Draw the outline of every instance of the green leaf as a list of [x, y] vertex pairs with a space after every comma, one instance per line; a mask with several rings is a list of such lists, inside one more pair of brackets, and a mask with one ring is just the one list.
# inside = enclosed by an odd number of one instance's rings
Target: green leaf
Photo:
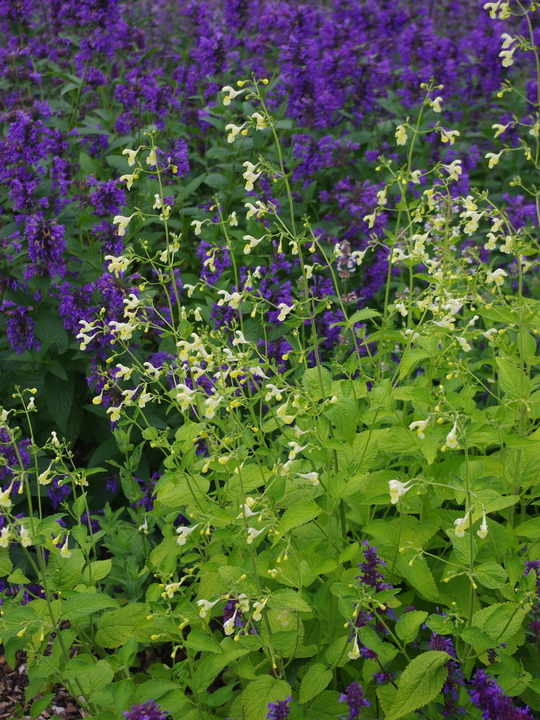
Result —
[[93, 613], [109, 608], [117, 606], [117, 602], [110, 597], [96, 593], [79, 593], [67, 599], [63, 604], [61, 617], [65, 620], [73, 620], [88, 616]]
[[222, 650], [218, 643], [214, 639], [214, 638], [208, 635], [201, 630], [194, 630], [189, 633], [188, 638], [184, 641], [184, 645], [189, 648], [196, 651], [205, 651], [213, 653], [220, 653]]
[[269, 675], [262, 675], [255, 680], [249, 683], [243, 692], [241, 698], [242, 715], [243, 720], [266, 720], [268, 712], [268, 704], [283, 700], [287, 697], [291, 695], [291, 689], [289, 684], [283, 680], [275, 678]]
[[349, 326], [353, 325], [358, 322], [375, 317], [380, 317], [381, 313], [377, 311], [370, 308], [363, 308], [363, 309], [356, 311], [353, 315], [348, 318], [347, 325]]
[[536, 517], [518, 525], [515, 529], [515, 534], [524, 536], [532, 540], [540, 539], [540, 517]]
[[[415, 552], [411, 550], [400, 555], [397, 560], [396, 567], [400, 573], [417, 593], [421, 596], [427, 599], [436, 601], [439, 595], [436, 583], [426, 561], [423, 557], [413, 559]], [[408, 565], [412, 559], [412, 566]]]
[[74, 391], [74, 387], [73, 380], [65, 381], [58, 377], [49, 373], [45, 378], [46, 397], [47, 401], [47, 407], [55, 423], [65, 432], [68, 419], [70, 415], [73, 403]]
[[313, 400], [317, 400], [329, 397], [331, 393], [332, 385], [332, 377], [329, 371], [325, 368], [321, 366], [319, 367], [311, 368], [306, 370], [302, 378], [302, 384]]
[[334, 720], [339, 715], [343, 713], [343, 703], [339, 702], [340, 693], [329, 690], [325, 690], [316, 697], [306, 710], [306, 718], [313, 720]]
[[317, 517], [321, 512], [321, 508], [312, 500], [303, 499], [295, 503], [285, 511], [281, 519], [281, 524], [283, 531], [287, 532], [287, 531], [305, 524]]
[[383, 664], [389, 662], [398, 652], [396, 648], [388, 643], [385, 643], [374, 630], [368, 627], [361, 627], [358, 632], [358, 637], [362, 644], [377, 654]]
[[473, 647], [476, 651], [480, 653], [489, 648], [494, 648], [497, 644], [487, 634], [477, 627], [471, 626], [463, 629], [460, 635], [462, 639]]
[[108, 648], [113, 648], [122, 646], [132, 637], [136, 634], [135, 626], [144, 619], [148, 613], [146, 605], [142, 603], [132, 603], [111, 612], [105, 614], [100, 617], [97, 624], [98, 630], [95, 637], [97, 643], [103, 647]]
[[343, 550], [340, 554], [338, 558], [339, 563], [343, 564], [357, 557], [359, 553], [359, 546], [358, 542], [354, 542]]
[[83, 492], [75, 501], [73, 504], [73, 511], [77, 518], [80, 518], [84, 512], [86, 507], [86, 499], [87, 493]]
[[447, 677], [448, 672], [444, 665], [451, 658], [446, 652], [438, 651], [428, 651], [413, 659], [405, 669], [400, 678], [397, 692], [391, 709], [385, 720], [398, 720], [409, 713], [426, 705], [438, 696]]
[[35, 334], [37, 338], [43, 342], [42, 348], [54, 348], [58, 354], [62, 354], [67, 350], [69, 343], [69, 338], [60, 317], [49, 309], [45, 309], [37, 315], [35, 319]]
[[472, 625], [480, 628], [491, 638], [498, 644], [506, 642], [521, 628], [523, 620], [527, 613], [527, 610], [523, 608], [517, 603], [507, 602], [509, 603], [498, 603], [487, 607], [474, 613], [472, 621]]
[[323, 414], [328, 417], [336, 429], [337, 433], [352, 445], [354, 441], [359, 417], [358, 407], [356, 402], [353, 398], [347, 397], [340, 397], [335, 405]]
[[229, 180], [225, 175], [217, 173], [210, 173], [205, 177], [203, 183], [214, 189], [221, 189], [225, 188], [229, 184]]
[[112, 565], [112, 560], [110, 559], [91, 562], [84, 570], [82, 574], [84, 582], [89, 585], [106, 577], [110, 572]]
[[249, 650], [238, 647], [238, 643], [234, 643], [234, 646], [230, 646], [223, 652], [211, 655], [198, 662], [194, 678], [197, 691], [201, 692], [206, 689], [229, 663], [249, 653]]
[[13, 573], [8, 576], [7, 581], [11, 583], [21, 585], [25, 584], [30, 583], [30, 580], [25, 576], [20, 568], [16, 568]]
[[399, 638], [405, 643], [409, 643], [414, 640], [420, 627], [425, 621], [428, 616], [428, 613], [424, 611], [412, 611], [403, 614], [396, 624], [396, 632]]
[[321, 663], [316, 663], [308, 669], [301, 682], [299, 693], [299, 702], [303, 704], [309, 701], [325, 689], [332, 679], [332, 672]]
[[505, 393], [515, 398], [519, 398], [526, 399], [530, 394], [530, 381], [521, 368], [507, 360], [503, 358], [497, 357], [496, 360], [499, 373], [499, 380], [501, 387]]
[[4, 577], [4, 576], [9, 574], [13, 568], [13, 564], [9, 557], [7, 548], [6, 547], [5, 552], [3, 548], [0, 551], [0, 577]]
[[407, 374], [413, 370], [415, 366], [423, 360], [431, 357], [428, 352], [419, 348], [414, 348], [404, 351], [399, 368], [399, 379], [403, 380]]
[[505, 582], [507, 578], [507, 574], [503, 567], [497, 563], [493, 562], [488, 562], [477, 566], [474, 570], [475, 577], [481, 584], [488, 588], [493, 589], [500, 588]]
[[283, 609], [288, 609], [300, 612], [311, 612], [311, 608], [300, 596], [297, 592], [291, 589], [281, 589], [271, 595], [268, 601], [269, 607]]
[[49, 693], [36, 701], [31, 705], [30, 712], [30, 717], [34, 720], [36, 720], [43, 711], [48, 707], [52, 700], [56, 695], [56, 693]]

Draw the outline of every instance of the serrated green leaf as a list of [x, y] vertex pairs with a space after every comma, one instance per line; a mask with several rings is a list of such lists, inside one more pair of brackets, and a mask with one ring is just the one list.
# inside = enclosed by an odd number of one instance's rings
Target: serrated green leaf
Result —
[[111, 612], [106, 613], [99, 618], [97, 625], [98, 629], [95, 638], [96, 642], [103, 647], [108, 648], [114, 648], [122, 646], [132, 637], [136, 635], [135, 626], [145, 618], [148, 613], [146, 605], [142, 603], [132, 603]]
[[428, 651], [413, 659], [405, 669], [400, 678], [397, 692], [390, 710], [385, 720], [396, 720], [426, 705], [438, 696], [447, 677], [448, 671], [443, 665], [451, 658], [446, 652], [438, 651]]
[[311, 700], [328, 686], [332, 679], [332, 672], [321, 663], [314, 663], [308, 670], [302, 679], [299, 692], [299, 702], [303, 704]]
[[474, 572], [476, 579], [483, 585], [488, 588], [493, 589], [499, 588], [506, 582], [507, 574], [503, 567], [499, 564], [494, 562], [487, 562], [475, 567]]
[[249, 649], [244, 649], [235, 644], [229, 647], [221, 653], [211, 655], [198, 662], [195, 674], [195, 684], [198, 692], [205, 690], [215, 679], [222, 670], [231, 662], [249, 653]]
[[217, 173], [210, 173], [204, 178], [203, 183], [214, 189], [221, 189], [225, 188], [229, 184], [229, 180], [225, 175]]
[[[437, 600], [439, 593], [435, 581], [424, 557], [414, 558], [414, 551], [410, 551], [400, 555], [397, 560], [396, 567], [400, 573], [417, 593], [421, 596], [429, 600]], [[413, 562], [412, 566], [408, 564], [411, 560]]]
[[504, 392], [514, 398], [519, 398], [526, 399], [530, 394], [530, 381], [522, 369], [508, 360], [498, 357], [496, 359], [499, 376], [500, 385]]
[[540, 539], [540, 517], [537, 517], [524, 522], [517, 526], [514, 531], [516, 535], [524, 536], [532, 540]]
[[336, 429], [337, 433], [350, 444], [352, 445], [354, 441], [359, 417], [358, 407], [356, 401], [350, 397], [339, 397], [337, 403], [329, 410], [323, 414], [328, 417]]
[[103, 579], [109, 574], [112, 566], [112, 560], [110, 559], [91, 562], [83, 571], [82, 575], [84, 582], [88, 585]]
[[221, 653], [222, 649], [213, 637], [209, 636], [201, 630], [195, 630], [191, 631], [184, 642], [185, 646], [193, 650], [200, 652], [204, 651], [214, 653]]
[[487, 607], [474, 613], [472, 620], [472, 625], [481, 629], [488, 634], [488, 636], [498, 644], [506, 642], [521, 628], [524, 619], [528, 611], [517, 603], [507, 602], [509, 603], [498, 603]]
[[275, 678], [269, 675], [262, 675], [255, 680], [249, 683], [243, 692], [241, 698], [242, 715], [243, 720], [266, 720], [268, 712], [268, 704], [283, 700], [292, 694], [290, 686], [286, 681]]
[[269, 597], [268, 606], [274, 608], [294, 610], [300, 612], [311, 612], [311, 608], [302, 598], [299, 593], [291, 589], [283, 589], [275, 592]]
[[302, 378], [302, 384], [313, 400], [318, 400], [330, 397], [332, 386], [332, 377], [329, 371], [325, 368], [321, 366], [320, 367], [310, 368], [306, 370]]
[[321, 509], [314, 501], [307, 499], [303, 499], [294, 504], [286, 510], [281, 519], [281, 526], [285, 532], [305, 524], [316, 518], [321, 513]]
[[412, 611], [403, 614], [396, 624], [396, 632], [399, 638], [405, 643], [409, 643], [413, 641], [418, 633], [420, 627], [425, 621], [428, 616], [428, 613], [424, 611]]
[[399, 368], [399, 379], [403, 380], [407, 374], [413, 370], [421, 361], [430, 358], [430, 353], [420, 348], [413, 348], [405, 351], [403, 354]]
[[68, 598], [63, 604], [61, 617], [65, 620], [75, 620], [106, 609], [117, 606], [117, 602], [108, 596], [96, 593], [79, 593]]

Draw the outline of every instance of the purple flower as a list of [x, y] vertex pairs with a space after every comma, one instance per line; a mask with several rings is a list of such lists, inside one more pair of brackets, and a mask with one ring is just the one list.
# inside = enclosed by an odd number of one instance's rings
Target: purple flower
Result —
[[34, 337], [34, 330], [35, 324], [29, 313], [29, 308], [25, 306], [18, 306], [13, 301], [4, 300], [0, 306], [0, 312], [3, 312], [7, 319], [6, 326], [6, 334], [9, 342], [13, 350], [19, 355], [28, 350], [34, 350], [38, 351], [40, 348], [40, 342]]
[[140, 705], [133, 705], [130, 710], [123, 713], [126, 720], [165, 720], [169, 712], [162, 710], [160, 705], [153, 700], [147, 700], [146, 702]]
[[358, 564], [362, 572], [358, 577], [359, 583], [375, 588], [378, 593], [383, 590], [392, 589], [392, 585], [384, 582], [384, 577], [378, 568], [385, 566], [385, 563], [378, 556], [375, 547], [370, 546], [366, 539], [363, 543], [364, 562]]
[[268, 706], [269, 711], [267, 715], [267, 720], [285, 720], [289, 717], [290, 709], [289, 703], [292, 701], [292, 697], [288, 696], [285, 700], [279, 701], [275, 703], [269, 703]]
[[486, 720], [535, 720], [530, 708], [526, 706], [522, 708], [514, 706], [510, 698], [504, 694], [501, 688], [492, 678], [488, 676], [484, 669], [477, 670], [472, 680], [472, 689], [470, 693], [470, 699], [475, 706], [482, 711], [482, 717]]
[[62, 225], [46, 220], [40, 215], [32, 215], [27, 217], [25, 227], [25, 233], [28, 244], [28, 256], [32, 264], [26, 269], [24, 275], [26, 280], [35, 275], [42, 275], [46, 273], [52, 277], [57, 274], [61, 277], [65, 276], [66, 268], [62, 258], [66, 245], [64, 238], [65, 229]]
[[365, 697], [362, 689], [360, 685], [353, 681], [347, 688], [345, 692], [340, 697], [338, 702], [346, 702], [349, 709], [349, 714], [348, 716], [349, 720], [358, 720], [363, 707], [370, 707], [370, 702]]

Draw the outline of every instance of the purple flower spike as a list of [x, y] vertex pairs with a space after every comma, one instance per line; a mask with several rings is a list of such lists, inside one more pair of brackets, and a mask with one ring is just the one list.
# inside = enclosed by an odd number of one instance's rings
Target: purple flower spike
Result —
[[279, 701], [275, 703], [269, 703], [268, 705], [269, 711], [267, 715], [267, 720], [285, 720], [289, 717], [290, 709], [289, 704], [292, 700], [292, 696], [288, 696], [285, 700]]
[[346, 702], [349, 709], [349, 714], [348, 716], [349, 720], [358, 720], [363, 707], [370, 707], [370, 702], [365, 697], [362, 689], [360, 685], [353, 681], [347, 688], [345, 692], [339, 697], [339, 702]]
[[513, 705], [511, 699], [505, 695], [499, 685], [491, 678], [487, 674], [482, 668], [475, 673], [472, 682], [472, 689], [470, 693], [470, 697], [473, 704], [482, 711], [482, 717], [485, 720], [534, 720], [532, 710], [527, 706], [520, 708]]
[[140, 705], [135, 705], [130, 708], [130, 710], [123, 713], [126, 720], [165, 720], [168, 714], [167, 712], [162, 710], [159, 704], [158, 704], [153, 700], [149, 700]]

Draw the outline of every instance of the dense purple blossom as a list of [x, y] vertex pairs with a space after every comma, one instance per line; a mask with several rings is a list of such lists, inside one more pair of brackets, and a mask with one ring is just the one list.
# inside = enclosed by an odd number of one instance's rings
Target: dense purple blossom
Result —
[[339, 701], [346, 703], [349, 709], [348, 720], [358, 720], [363, 708], [370, 706], [370, 702], [365, 697], [362, 689], [360, 685], [353, 681], [347, 688], [344, 693], [340, 695]]
[[165, 720], [168, 714], [168, 712], [161, 709], [161, 706], [153, 700], [149, 700], [139, 705], [135, 705], [131, 706], [130, 710], [123, 713], [126, 720]]
[[47, 495], [52, 505], [53, 509], [57, 509], [62, 502], [71, 494], [71, 487], [67, 477], [54, 477], [51, 484], [47, 490]]
[[364, 562], [358, 563], [361, 573], [358, 577], [358, 583], [372, 587], [378, 592], [393, 588], [391, 584], [385, 582], [384, 576], [379, 569], [385, 567], [386, 563], [377, 556], [377, 549], [369, 544], [366, 539], [362, 544], [362, 548], [364, 557]]
[[29, 312], [28, 306], [19, 306], [15, 302], [8, 300], [3, 300], [0, 306], [0, 310], [4, 315], [6, 319], [6, 335], [12, 349], [19, 355], [28, 350], [40, 350], [40, 343], [36, 338], [34, 334], [35, 323]]
[[276, 703], [269, 703], [268, 706], [269, 711], [267, 715], [267, 720], [285, 720], [289, 717], [290, 711], [290, 703], [293, 697], [289, 696], [285, 700], [274, 702]]
[[[7, 490], [14, 476], [30, 466], [31, 458], [27, 449], [30, 444], [30, 439], [19, 440], [16, 444], [17, 450], [11, 441], [9, 432], [4, 428], [0, 428], [0, 456], [3, 460], [0, 464], [0, 481], [3, 490]], [[18, 481], [13, 487], [15, 492], [18, 490], [19, 484]]]
[[446, 663], [448, 674], [441, 691], [442, 699], [444, 705], [443, 716], [452, 718], [459, 714], [466, 715], [466, 709], [458, 705], [459, 691], [459, 687], [465, 685], [462, 672], [458, 662], [457, 662], [455, 649], [451, 638], [443, 636], [433, 633], [430, 639], [429, 646], [431, 650], [435, 650], [447, 652], [452, 659]]
[[534, 720], [534, 715], [529, 707], [519, 707], [515, 706], [510, 698], [504, 694], [500, 687], [482, 668], [475, 672], [471, 682], [470, 698], [472, 702], [482, 713], [483, 720]]
[[90, 176], [86, 182], [93, 190], [90, 195], [90, 201], [94, 208], [97, 215], [104, 218], [117, 214], [126, 204], [126, 195], [123, 189], [119, 187], [117, 181], [113, 180], [105, 182], [101, 182]]
[[48, 274], [51, 278], [55, 275], [64, 276], [66, 271], [66, 266], [63, 260], [63, 255], [66, 245], [64, 238], [65, 228], [55, 222], [46, 221], [41, 214], [26, 217], [25, 234], [28, 245], [28, 256], [31, 263], [25, 271], [25, 280], [37, 274]]

